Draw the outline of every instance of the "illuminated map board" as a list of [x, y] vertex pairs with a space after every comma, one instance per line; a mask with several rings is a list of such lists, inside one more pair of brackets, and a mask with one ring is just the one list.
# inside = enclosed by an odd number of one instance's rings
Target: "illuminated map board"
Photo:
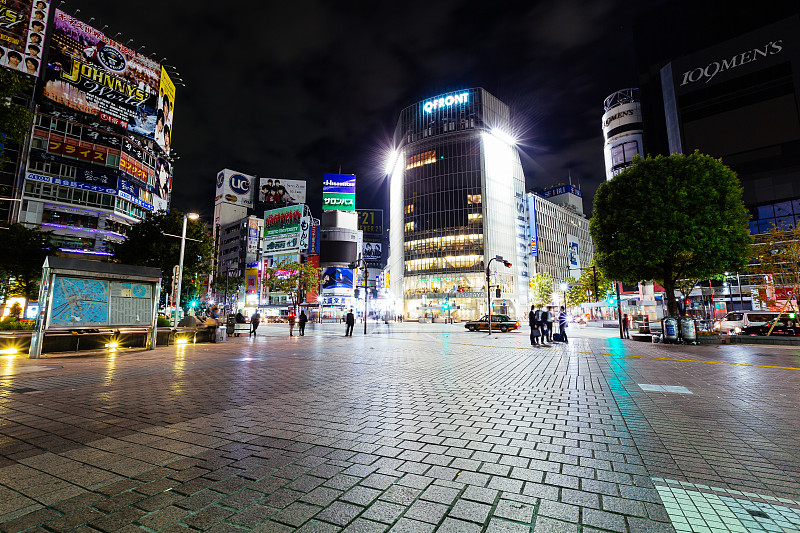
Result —
[[153, 311], [153, 284], [145, 282], [126, 282], [56, 276], [53, 288], [53, 300], [50, 325], [56, 327], [124, 326], [141, 325], [150, 325]]

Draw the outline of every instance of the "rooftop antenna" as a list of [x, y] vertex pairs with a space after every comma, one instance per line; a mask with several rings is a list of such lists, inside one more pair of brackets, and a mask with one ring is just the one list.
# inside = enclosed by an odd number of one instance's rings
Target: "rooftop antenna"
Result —
[[569, 170], [568, 168], [568, 173], [569, 183], [571, 187], [572, 185], [571, 172], [571, 168]]

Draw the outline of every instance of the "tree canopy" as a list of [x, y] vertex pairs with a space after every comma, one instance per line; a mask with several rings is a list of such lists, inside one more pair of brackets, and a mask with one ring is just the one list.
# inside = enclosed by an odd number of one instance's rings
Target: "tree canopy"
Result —
[[[800, 227], [794, 227], [775, 227], [757, 236], [755, 245], [753, 249], [753, 261], [749, 267], [750, 272], [759, 275], [759, 279], [767, 279], [764, 284], [768, 289], [752, 295], [763, 304], [772, 307], [778, 305], [778, 300], [783, 300], [788, 298], [790, 302], [800, 299], [800, 239]], [[773, 290], [780, 289], [780, 293]]]
[[22, 224], [11, 224], [0, 229], [0, 250], [4, 251], [0, 256], [0, 298], [4, 304], [7, 299], [14, 296], [23, 297], [27, 300], [35, 300], [38, 296], [38, 284], [40, 280], [44, 261], [47, 256], [56, 254], [57, 249], [52, 243], [52, 234], [48, 232], [43, 232], [36, 228], [28, 228]]
[[[612, 281], [605, 276], [599, 268], [588, 268], [581, 271], [580, 277], [576, 280], [572, 278], [568, 279], [569, 287], [567, 294], [567, 300], [568, 306], [576, 306], [586, 302], [602, 300], [609, 293], [613, 291], [613, 286]], [[595, 281], [597, 288], [597, 294], [595, 294]]]
[[537, 307], [541, 307], [550, 304], [552, 301], [553, 287], [553, 278], [549, 272], [539, 272], [530, 280], [531, 298], [531, 303]]
[[[119, 263], [160, 268], [162, 272], [162, 288], [164, 293], [169, 290], [170, 284], [166, 280], [172, 276], [173, 268], [179, 261], [183, 213], [174, 210], [169, 212], [161, 211], [150, 213], [139, 223], [131, 227], [125, 241], [113, 245], [114, 259]], [[181, 301], [188, 304], [189, 297], [197, 294], [199, 283], [197, 276], [210, 273], [213, 253], [213, 239], [206, 231], [202, 221], [188, 220], [185, 246]], [[191, 278], [195, 280], [194, 284], [190, 283]]]
[[302, 263], [294, 261], [288, 261], [265, 269], [264, 282], [270, 285], [270, 292], [287, 294], [294, 308], [303, 301], [304, 293], [308, 291], [319, 292], [321, 269], [308, 262]]
[[18, 73], [7, 69], [0, 69], [0, 162], [4, 161], [4, 145], [8, 142], [22, 143], [30, 131], [33, 115], [28, 109], [16, 103], [14, 99], [30, 89], [30, 82]]
[[707, 279], [725, 271], [736, 271], [745, 267], [750, 251], [749, 216], [742, 200], [742, 192], [737, 175], [719, 160], [696, 152], [690, 155], [677, 154], [644, 159], [636, 158], [630, 167], [610, 181], [601, 184], [595, 196], [590, 232], [594, 242], [596, 262], [603, 274], [612, 279], [629, 283], [653, 279], [665, 288], [670, 315], [678, 314], [674, 291], [682, 280]]

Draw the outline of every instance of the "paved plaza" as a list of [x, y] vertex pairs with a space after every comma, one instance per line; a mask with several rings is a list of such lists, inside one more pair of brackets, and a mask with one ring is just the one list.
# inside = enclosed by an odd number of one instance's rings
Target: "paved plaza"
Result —
[[506, 334], [468, 333], [462, 325], [370, 323], [367, 337], [358, 323], [353, 338], [345, 337], [343, 324], [309, 325], [305, 337], [288, 337], [288, 324], [262, 324], [258, 338], [234, 337], [225, 343], [161, 347], [154, 350], [42, 358], [0, 356], [0, 532], [128, 531], [401, 532], [687, 532], [800, 531], [800, 349], [774, 346], [666, 346], [616, 339], [616, 331], [570, 328], [570, 345], [530, 347], [527, 328]]

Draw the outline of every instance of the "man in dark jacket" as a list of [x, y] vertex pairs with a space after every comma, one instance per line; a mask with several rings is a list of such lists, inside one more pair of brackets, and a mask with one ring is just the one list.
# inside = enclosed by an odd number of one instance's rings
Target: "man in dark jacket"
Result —
[[258, 335], [257, 334], [257, 329], [260, 323], [260, 315], [257, 309], [251, 316], [251, 329], [250, 334], [254, 336]]
[[533, 304], [529, 313], [529, 324], [531, 331], [530, 336], [531, 346], [539, 346], [539, 335], [540, 337], [539, 323], [537, 319], [537, 315]]
[[350, 309], [346, 316], [346, 332], [345, 336], [352, 336], [352, 334], [355, 322], [355, 318], [353, 313], [353, 309]]
[[558, 317], [558, 321], [560, 328], [560, 337], [562, 342], [568, 343], [568, 340], [566, 331], [569, 322], [569, 318], [564, 306], [560, 306], [560, 312]]
[[553, 341], [553, 314], [551, 311], [551, 307], [547, 306], [543, 312], [542, 310], [542, 321], [544, 325], [545, 330], [543, 333], [543, 337], [547, 342], [552, 343]]
[[300, 336], [304, 336], [304, 332], [306, 324], [308, 320], [308, 318], [304, 310], [301, 310], [301, 313], [298, 319], [299, 330], [299, 334]]

